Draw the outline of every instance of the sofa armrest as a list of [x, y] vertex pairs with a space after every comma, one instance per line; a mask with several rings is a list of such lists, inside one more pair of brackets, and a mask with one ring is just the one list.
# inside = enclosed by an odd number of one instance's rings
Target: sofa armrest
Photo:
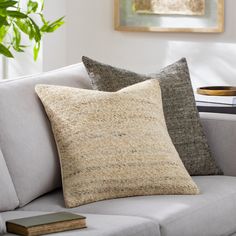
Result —
[[230, 114], [208, 113], [200, 113], [201, 122], [203, 126], [206, 135], [213, 155], [217, 163], [223, 171], [225, 175], [236, 176], [236, 115]]

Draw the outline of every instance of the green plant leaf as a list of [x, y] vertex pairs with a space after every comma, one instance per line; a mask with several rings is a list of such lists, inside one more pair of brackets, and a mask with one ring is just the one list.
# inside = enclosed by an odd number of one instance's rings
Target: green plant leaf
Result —
[[17, 44], [20, 45], [21, 39], [21, 35], [19, 31], [15, 25], [13, 25], [14, 37]]
[[42, 32], [46, 32], [49, 33], [53, 32], [63, 25], [64, 24], [64, 20], [63, 22], [64, 17], [62, 17], [57, 20], [53, 22], [48, 25], [44, 25], [41, 29]]
[[7, 10], [6, 13], [8, 16], [16, 18], [26, 18], [29, 17], [25, 14], [19, 11], [15, 11]]
[[20, 48], [21, 47], [16, 47], [13, 45], [14, 50], [18, 52], [23, 52], [25, 51]]
[[28, 35], [30, 34], [30, 31], [31, 29], [29, 25], [25, 19], [17, 19], [15, 22], [15, 23], [20, 30], [24, 33]]
[[0, 16], [0, 28], [5, 25], [6, 26], [10, 25], [9, 24], [7, 20], [7, 17]]
[[25, 48], [29, 47], [29, 45], [20, 45], [20, 48]]
[[40, 15], [42, 23], [45, 25], [48, 25], [49, 21], [46, 21], [46, 20], [43, 14], [42, 13], [38, 14]]
[[40, 42], [36, 42], [34, 46], [33, 52], [34, 56], [34, 61], [36, 61], [37, 60], [40, 49], [40, 45], [41, 47]]
[[6, 9], [4, 8], [0, 8], [0, 16], [7, 17]]
[[15, 22], [18, 28], [27, 35], [28, 35], [29, 39], [29, 40], [33, 40], [33, 38], [36, 42], [41, 40], [41, 33], [38, 27], [34, 21], [30, 18], [26, 18], [28, 19], [19, 19], [16, 21]]
[[5, 56], [11, 58], [13, 58], [13, 56], [9, 49], [6, 47], [1, 43], [0, 44], [0, 54], [4, 55]]
[[33, 19], [29, 17], [30, 20], [32, 24], [32, 30], [33, 32], [31, 36], [35, 39], [36, 42], [40, 42], [41, 38], [41, 34], [40, 30], [38, 26], [34, 21]]
[[31, 0], [29, 0], [27, 4], [27, 13], [35, 13], [37, 11], [38, 7], [39, 4], [37, 4], [39, 3]]
[[6, 36], [9, 28], [9, 26], [4, 26], [6, 27], [1, 27], [0, 30], [0, 43], [2, 43], [2, 42]]
[[41, 0], [41, 13], [44, 9], [44, 0]]
[[16, 25], [14, 23], [13, 28], [13, 37], [12, 41], [13, 47], [17, 52], [23, 52], [23, 51], [20, 46], [21, 42], [21, 34]]
[[9, 0], [7, 1], [0, 1], [0, 8], [6, 8], [11, 7], [16, 5], [18, 1]]

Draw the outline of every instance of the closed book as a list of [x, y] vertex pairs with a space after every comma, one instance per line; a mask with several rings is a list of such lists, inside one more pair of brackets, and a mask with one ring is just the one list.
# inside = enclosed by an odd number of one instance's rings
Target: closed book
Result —
[[79, 215], [67, 212], [57, 212], [59, 213], [55, 213], [24, 218], [11, 220], [7, 221], [6, 224], [7, 232], [12, 233], [13, 233], [25, 236], [34, 236], [52, 233], [65, 231], [84, 228], [86, 227], [86, 217]]
[[206, 102], [222, 104], [232, 105], [236, 105], [236, 96], [211, 96], [205, 95], [195, 94], [195, 100], [198, 102]]

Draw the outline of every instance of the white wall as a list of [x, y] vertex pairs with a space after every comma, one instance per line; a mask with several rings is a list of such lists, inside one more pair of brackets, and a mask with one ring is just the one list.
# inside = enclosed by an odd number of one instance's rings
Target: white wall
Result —
[[133, 70], [139, 72], [154, 72], [163, 66], [176, 60], [182, 57], [187, 57], [190, 67], [194, 86], [213, 84], [232, 84], [236, 85], [236, 32], [235, 28], [236, 16], [235, 12], [236, 4], [236, 0], [225, 0], [226, 12], [225, 10], [226, 20], [225, 32], [221, 34], [204, 34], [182, 33], [146, 33], [122, 32], [114, 31], [113, 26], [113, 0], [49, 0], [47, 4], [51, 2], [58, 3], [58, 7], [51, 5], [51, 11], [48, 7], [48, 11], [53, 15], [60, 15], [66, 8], [66, 27], [59, 34], [61, 38], [57, 38], [56, 34], [52, 35], [51, 41], [46, 41], [44, 49], [44, 70], [48, 70], [54, 68], [64, 65], [80, 62], [82, 55], [86, 55], [103, 62]]
[[[65, 24], [55, 32], [45, 35], [45, 37], [43, 41], [43, 67], [44, 71], [46, 71], [54, 69], [59, 68], [66, 65], [67, 63], [67, 33], [66, 31], [69, 24], [68, 20], [68, 16], [65, 20], [66, 20], [66, 24]], [[57, 19], [60, 17], [68, 15], [67, 11], [66, 10], [66, 3], [71, 1], [61, 0], [46, 0], [45, 3], [45, 8], [44, 13], [47, 19], [52, 21]]]
[[[7, 62], [6, 67], [6, 72], [5, 79], [14, 79], [18, 77], [39, 73], [43, 72], [43, 65], [42, 60], [43, 62], [42, 55], [42, 48], [39, 53], [37, 61], [34, 61], [33, 56], [33, 46], [26, 48], [24, 53], [21, 53], [13, 52], [15, 58], [11, 59], [6, 58]], [[27, 38], [26, 40], [22, 40], [23, 44], [27, 45], [31, 45]], [[42, 44], [41, 49], [43, 46]]]

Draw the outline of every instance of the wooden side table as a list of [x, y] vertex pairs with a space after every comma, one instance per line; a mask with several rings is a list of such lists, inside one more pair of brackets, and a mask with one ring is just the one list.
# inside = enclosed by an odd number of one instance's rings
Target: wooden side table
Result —
[[215, 103], [203, 102], [196, 102], [197, 107], [199, 112], [208, 112], [217, 113], [221, 113], [236, 114], [236, 105], [231, 105]]

